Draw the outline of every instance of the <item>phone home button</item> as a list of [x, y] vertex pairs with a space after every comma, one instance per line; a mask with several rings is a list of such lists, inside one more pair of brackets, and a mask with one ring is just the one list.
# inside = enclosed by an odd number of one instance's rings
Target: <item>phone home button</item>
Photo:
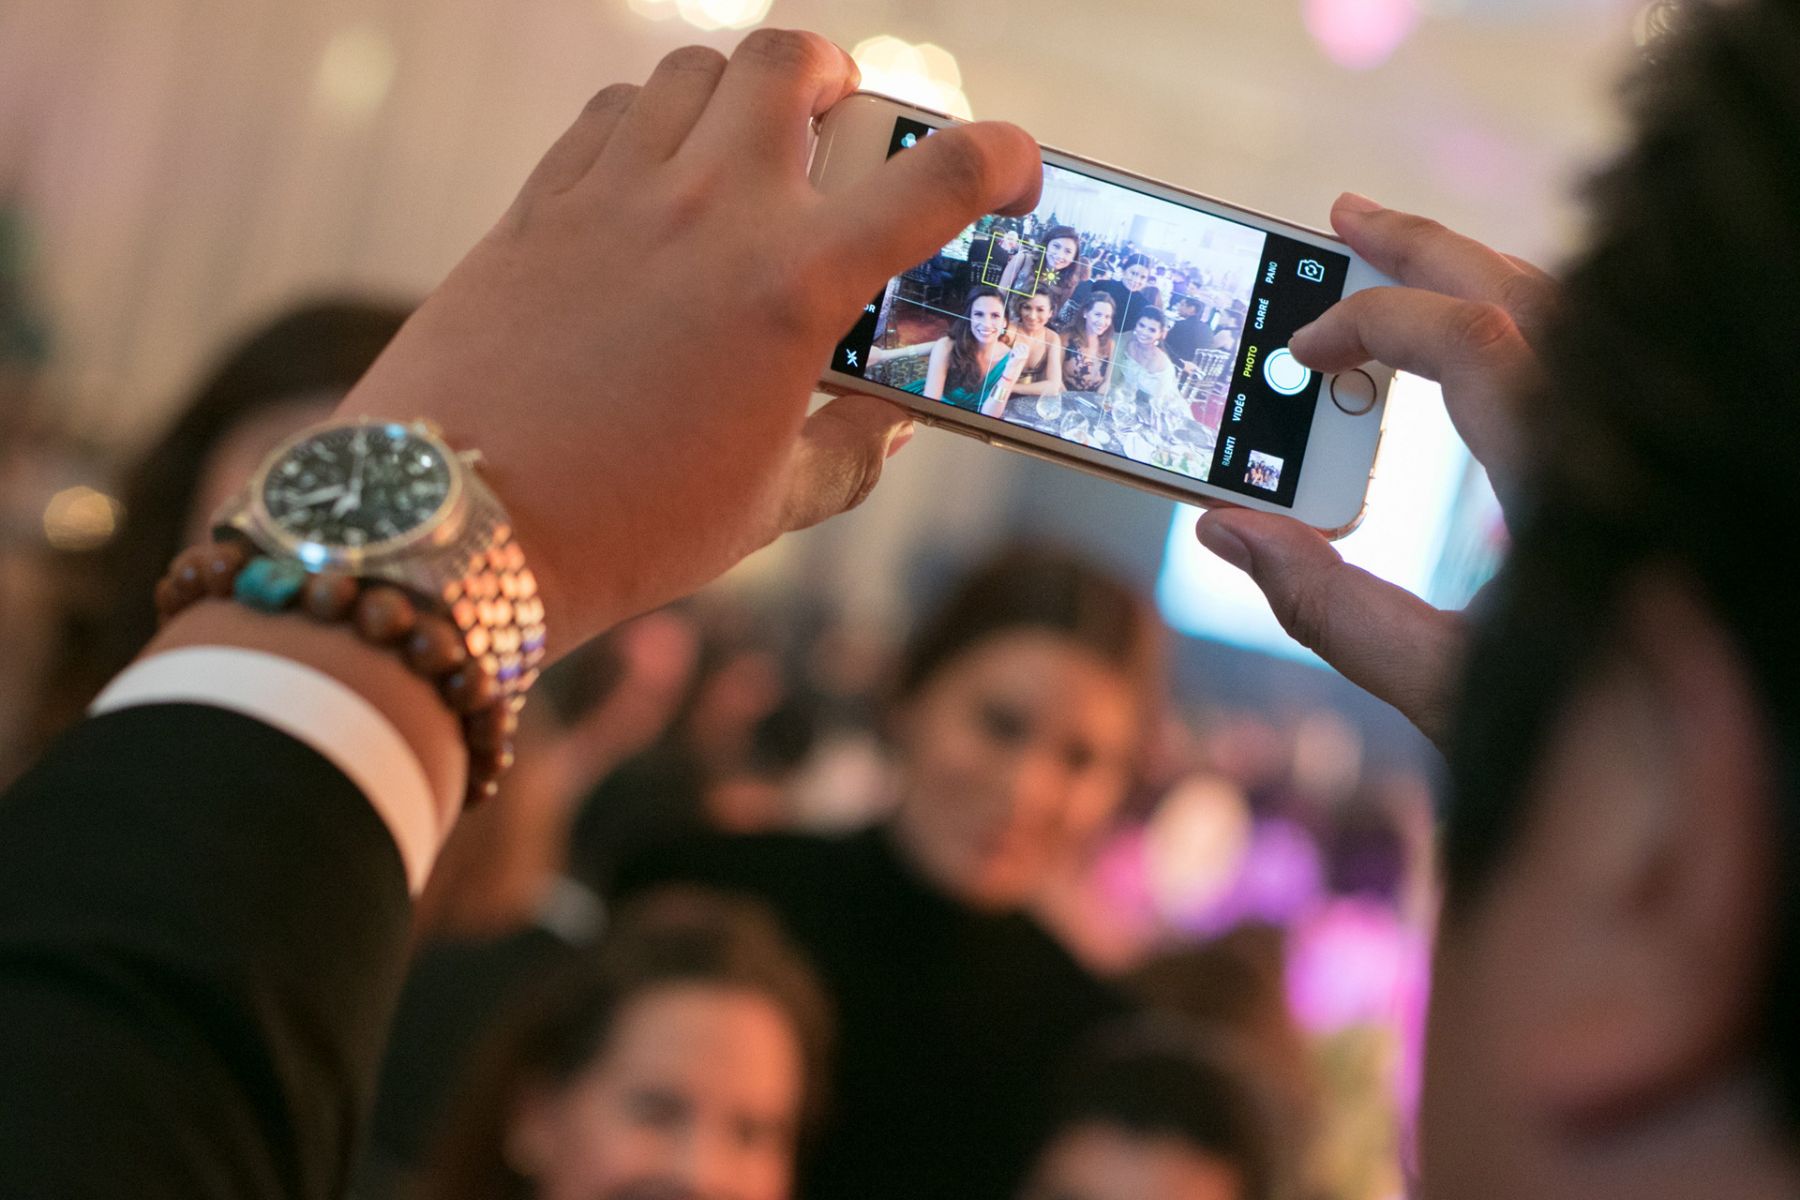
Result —
[[1364, 370], [1354, 369], [1330, 377], [1329, 390], [1333, 403], [1349, 416], [1361, 416], [1371, 411], [1375, 406], [1378, 390], [1373, 378]]

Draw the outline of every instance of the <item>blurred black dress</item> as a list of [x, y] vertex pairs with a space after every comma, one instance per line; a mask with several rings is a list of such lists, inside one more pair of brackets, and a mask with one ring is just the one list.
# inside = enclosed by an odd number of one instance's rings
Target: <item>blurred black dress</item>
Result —
[[836, 1003], [839, 1025], [828, 1123], [803, 1165], [799, 1193], [810, 1200], [1011, 1198], [1041, 1134], [1047, 1086], [1077, 1040], [1124, 1009], [1123, 1000], [1081, 966], [1029, 916], [974, 912], [930, 888], [898, 858], [884, 830], [841, 839], [786, 835], [705, 838], [647, 853], [625, 867], [616, 880], [620, 897], [670, 882], [693, 882], [751, 894], [771, 905], [821, 973]]

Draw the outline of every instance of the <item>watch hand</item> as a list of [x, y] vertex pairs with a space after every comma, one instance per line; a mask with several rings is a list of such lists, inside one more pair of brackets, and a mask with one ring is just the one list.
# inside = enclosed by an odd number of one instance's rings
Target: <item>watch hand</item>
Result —
[[354, 454], [349, 489], [332, 510], [333, 516], [341, 516], [360, 507], [363, 467], [366, 454], [366, 442], [360, 435], [351, 443]]
[[291, 497], [289, 503], [297, 507], [309, 507], [325, 500], [338, 498], [344, 494], [346, 488], [341, 484], [323, 488], [301, 495]]

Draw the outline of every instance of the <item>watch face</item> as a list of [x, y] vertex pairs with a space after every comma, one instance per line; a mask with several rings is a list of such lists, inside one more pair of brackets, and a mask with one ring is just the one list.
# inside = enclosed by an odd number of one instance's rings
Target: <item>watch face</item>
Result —
[[452, 468], [441, 448], [405, 426], [396, 423], [345, 426], [329, 429], [292, 445], [268, 470], [262, 486], [262, 501], [274, 525], [298, 541], [357, 549], [401, 538], [429, 522], [445, 504], [452, 487]]

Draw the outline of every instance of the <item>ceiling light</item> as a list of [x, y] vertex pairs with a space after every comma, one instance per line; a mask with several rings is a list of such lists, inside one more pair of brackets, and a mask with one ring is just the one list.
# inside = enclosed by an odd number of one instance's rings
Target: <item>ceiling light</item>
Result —
[[765, 19], [771, 7], [771, 0], [628, 0], [628, 7], [638, 15], [655, 20], [677, 17], [702, 31], [749, 28]]
[[973, 118], [972, 109], [962, 89], [962, 75], [954, 56], [942, 47], [929, 43], [913, 44], [889, 35], [881, 35], [858, 43], [851, 52], [862, 74], [862, 88], [967, 120]]
[[314, 84], [315, 102], [325, 111], [342, 120], [359, 122], [378, 110], [389, 93], [396, 70], [396, 56], [389, 40], [379, 31], [365, 27], [354, 27], [338, 32], [328, 43], [320, 61]]
[[1384, 63], [1409, 37], [1418, 22], [1419, 14], [1417, 0], [1304, 0], [1303, 13], [1305, 25], [1325, 54], [1340, 66], [1355, 70], [1371, 69]]

